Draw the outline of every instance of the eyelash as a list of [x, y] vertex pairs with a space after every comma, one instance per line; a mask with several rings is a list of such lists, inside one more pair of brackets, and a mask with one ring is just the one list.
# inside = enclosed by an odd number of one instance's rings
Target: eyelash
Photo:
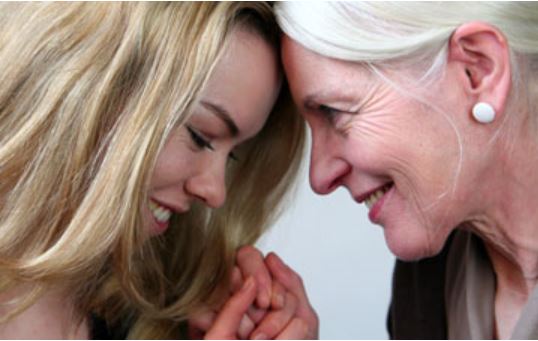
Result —
[[320, 105], [319, 104], [318, 109], [330, 123], [334, 123], [334, 120], [338, 114], [342, 113], [342, 111], [341, 111], [325, 105]]
[[[187, 129], [190, 135], [192, 140], [196, 145], [198, 148], [203, 149], [208, 149], [212, 151], [214, 151], [214, 147], [212, 146], [210, 142], [192, 128], [189, 126], [187, 126]], [[235, 161], [239, 161], [236, 155], [232, 152], [230, 152], [229, 157], [231, 159]]]
[[214, 149], [210, 142], [192, 128], [189, 126], [187, 126], [187, 129], [191, 137], [192, 141], [196, 144], [198, 148], [203, 149], [207, 148], [208, 149], [213, 151]]

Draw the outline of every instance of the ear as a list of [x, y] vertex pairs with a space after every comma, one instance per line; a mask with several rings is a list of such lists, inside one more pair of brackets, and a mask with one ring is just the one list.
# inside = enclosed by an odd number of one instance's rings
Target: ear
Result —
[[511, 85], [511, 73], [510, 54], [507, 40], [498, 29], [488, 24], [480, 22], [469, 22], [458, 27], [450, 38], [448, 62], [455, 63], [455, 67], [461, 78], [465, 91], [475, 103], [480, 102], [486, 102], [492, 105], [498, 115], [503, 115]]

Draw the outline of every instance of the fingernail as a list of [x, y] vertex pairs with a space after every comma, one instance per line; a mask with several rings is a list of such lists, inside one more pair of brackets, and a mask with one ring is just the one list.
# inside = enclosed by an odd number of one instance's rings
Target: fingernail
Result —
[[245, 292], [246, 291], [250, 290], [254, 284], [254, 280], [253, 277], [248, 277], [246, 281], [244, 283], [242, 289], [241, 287], [241, 291]]
[[267, 339], [267, 335], [263, 333], [258, 333], [252, 338], [255, 340], [265, 340]]
[[263, 308], [267, 308], [270, 306], [271, 302], [271, 291], [267, 286], [263, 285], [261, 285], [258, 289], [258, 294], [257, 301], [258, 307]]

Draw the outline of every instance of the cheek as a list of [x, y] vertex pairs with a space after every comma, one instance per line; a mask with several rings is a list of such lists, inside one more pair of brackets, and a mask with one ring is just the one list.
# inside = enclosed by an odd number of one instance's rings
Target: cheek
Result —
[[183, 137], [172, 137], [166, 144], [158, 156], [155, 167], [151, 176], [150, 185], [150, 189], [153, 190], [181, 182], [188, 177], [195, 165], [195, 157], [193, 157], [193, 153], [186, 144], [188, 141]]
[[349, 126], [348, 135], [350, 158], [354, 165], [382, 177], [387, 177], [392, 179], [405, 196], [413, 197], [422, 206], [451, 191], [457, 180], [459, 172], [461, 154], [457, 136], [437, 117], [435, 113], [425, 112], [418, 108], [412, 112], [405, 112], [398, 115], [392, 115], [381, 113], [366, 115], [357, 119]]
[[170, 179], [176, 178], [173, 174], [172, 169], [176, 169], [175, 161], [169, 159], [165, 159], [160, 157], [159, 158], [156, 165], [151, 177], [150, 188], [154, 190], [164, 186], [172, 180]]

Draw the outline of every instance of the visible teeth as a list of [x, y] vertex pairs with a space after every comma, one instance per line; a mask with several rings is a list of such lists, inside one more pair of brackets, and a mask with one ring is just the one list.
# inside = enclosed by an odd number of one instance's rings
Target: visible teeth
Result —
[[387, 192], [390, 187], [391, 186], [385, 186], [382, 188], [377, 190], [373, 193], [366, 199], [365, 198], [365, 203], [368, 209], [371, 209], [383, 195]]
[[152, 213], [157, 221], [163, 223], [167, 223], [170, 218], [172, 214], [172, 211], [158, 204], [151, 200], [149, 202], [149, 208]]

